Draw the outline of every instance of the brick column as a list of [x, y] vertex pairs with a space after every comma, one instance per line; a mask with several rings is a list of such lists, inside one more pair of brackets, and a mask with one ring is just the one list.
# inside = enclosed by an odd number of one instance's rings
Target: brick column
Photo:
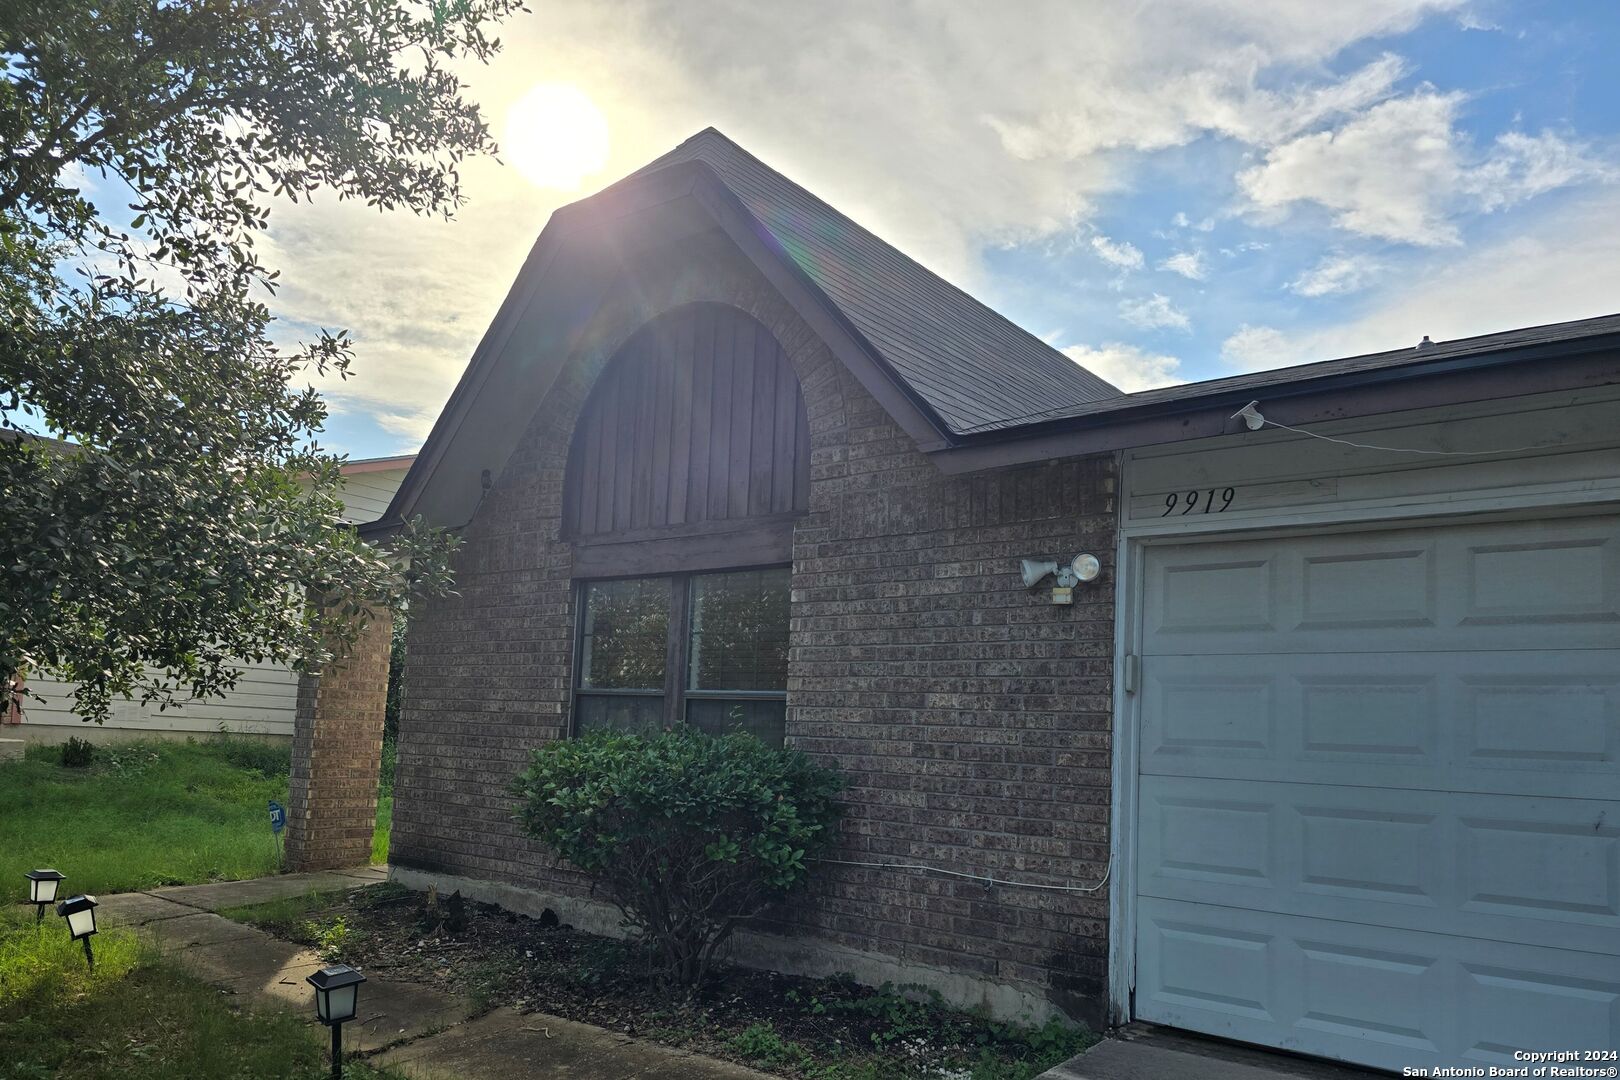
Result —
[[351, 653], [316, 675], [301, 675], [298, 686], [292, 757], [286, 851], [287, 870], [300, 871], [364, 865], [369, 862], [374, 829], [390, 655], [392, 617], [386, 611], [362, 632]]

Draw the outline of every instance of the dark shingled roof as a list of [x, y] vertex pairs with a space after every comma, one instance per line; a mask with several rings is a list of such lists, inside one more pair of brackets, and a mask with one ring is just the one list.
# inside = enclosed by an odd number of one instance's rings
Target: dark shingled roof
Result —
[[812, 282], [819, 287], [879, 357], [955, 432], [998, 426], [1032, 414], [1119, 396], [1119, 390], [932, 272], [749, 153], [711, 127], [634, 173], [638, 177], [679, 162], [700, 161], [712, 169]]
[[1173, 385], [1095, 401], [1053, 406], [1038, 414], [980, 425], [970, 433], [975, 434], [1051, 421], [1089, 417], [1105, 418], [1110, 413], [1145, 406], [1174, 404], [1222, 394], [1252, 393], [1258, 396], [1291, 386], [1336, 376], [1365, 374], [1420, 365], [1427, 367], [1465, 359], [1544, 346], [1620, 335], [1620, 313], [1467, 337], [1196, 382]]

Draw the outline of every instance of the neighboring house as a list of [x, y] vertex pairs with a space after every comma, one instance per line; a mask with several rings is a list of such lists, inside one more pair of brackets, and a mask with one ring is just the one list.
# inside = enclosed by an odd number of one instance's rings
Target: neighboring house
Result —
[[[1512, 1052], [1620, 1046], [1620, 317], [1542, 327], [1125, 395], [960, 292], [710, 129], [610, 189], [553, 214], [376, 535], [414, 513], [462, 531], [456, 594], [413, 610], [391, 850], [397, 876], [610, 931], [619, 919], [517, 827], [507, 786], [532, 746], [594, 727], [742, 727], [837, 765], [848, 779], [849, 816], [835, 860], [817, 867], [811, 894], [742, 936], [736, 951], [748, 963], [927, 985], [1005, 1015], [1064, 1013], [1096, 1024], [1141, 1019], [1378, 1067], [1513, 1064]], [[1068, 561], [1081, 552], [1097, 557], [1101, 573], [1056, 605], [1050, 580], [1025, 587], [1021, 559]], [[1250, 401], [1265, 418], [1334, 440], [1245, 422]]]
[[[178, 736], [227, 731], [291, 740], [298, 676], [290, 667], [271, 664], [244, 664], [236, 689], [221, 697], [196, 700], [163, 710], [134, 701], [114, 700], [109, 717], [100, 725], [83, 722], [73, 711], [73, 684], [42, 676], [31, 676], [27, 687], [45, 700], [29, 699], [23, 702], [23, 723], [5, 729], [9, 736], [44, 742], [60, 742], [71, 735], [98, 741], [153, 736]], [[382, 514], [413, 461], [413, 455], [349, 461], [343, 465], [345, 518], [357, 524], [371, 522]]]

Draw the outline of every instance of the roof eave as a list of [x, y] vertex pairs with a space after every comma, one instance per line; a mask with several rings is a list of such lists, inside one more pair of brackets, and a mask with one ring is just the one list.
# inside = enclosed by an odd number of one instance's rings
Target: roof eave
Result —
[[930, 455], [944, 473], [953, 474], [1221, 436], [1246, 430], [1231, 414], [1252, 400], [1260, 400], [1268, 418], [1294, 426], [1563, 390], [1575, 390], [1620, 383], [1620, 334], [1602, 334], [1549, 343], [1444, 357], [1391, 367], [1231, 388], [1213, 387], [1208, 394], [1134, 404], [1123, 401], [1114, 409], [961, 436], [954, 447]]

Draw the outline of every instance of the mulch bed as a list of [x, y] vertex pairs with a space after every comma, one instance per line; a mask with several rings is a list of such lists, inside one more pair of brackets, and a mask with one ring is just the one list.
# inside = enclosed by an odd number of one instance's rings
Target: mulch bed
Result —
[[490, 905], [441, 901], [432, 915], [423, 896], [390, 884], [320, 899], [297, 920], [262, 924], [270, 931], [310, 945], [326, 944], [332, 955], [381, 977], [412, 981], [471, 997], [482, 1008], [505, 1006], [559, 1016], [741, 1062], [778, 1074], [828, 1080], [885, 1080], [902, 1077], [948, 1077], [954, 1080], [1024, 1080], [1069, 1057], [1093, 1040], [1087, 1033], [1053, 1024], [1038, 1029], [995, 1022], [945, 1006], [923, 994], [864, 988], [844, 979], [810, 979], [724, 966], [691, 1001], [673, 1000], [649, 981], [645, 958], [633, 944], [518, 915]]

